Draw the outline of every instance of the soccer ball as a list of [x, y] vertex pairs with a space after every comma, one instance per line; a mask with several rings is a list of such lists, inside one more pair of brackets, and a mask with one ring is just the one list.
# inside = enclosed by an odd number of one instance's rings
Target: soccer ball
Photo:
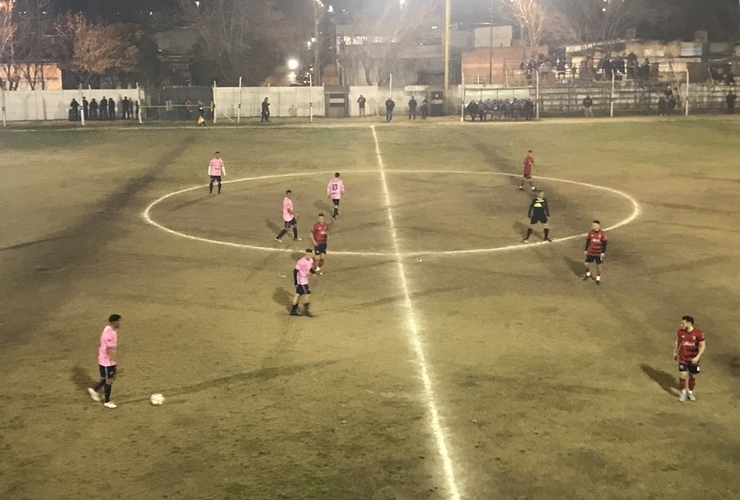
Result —
[[164, 402], [164, 397], [162, 394], [156, 393], [157, 394], [152, 394], [150, 398], [150, 401], [152, 405], [156, 405], [158, 406], [163, 404]]

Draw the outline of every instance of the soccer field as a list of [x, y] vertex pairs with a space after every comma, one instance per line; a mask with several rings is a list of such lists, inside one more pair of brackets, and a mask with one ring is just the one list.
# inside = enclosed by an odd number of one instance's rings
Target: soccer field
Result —
[[[672, 499], [685, 494], [701, 500], [740, 498], [739, 341], [737, 325], [740, 234], [731, 216], [740, 213], [739, 121], [727, 117], [682, 120], [562, 121], [531, 123], [369, 123], [363, 126], [158, 128], [1, 130], [0, 263], [0, 499], [158, 498], [191, 499]], [[313, 318], [289, 317], [294, 262], [310, 244], [309, 229], [318, 212], [332, 213], [325, 185], [339, 171], [347, 187], [338, 221], [331, 221], [325, 275], [311, 278]], [[677, 403], [673, 344], [680, 317], [692, 314], [708, 339], [694, 403]], [[96, 380], [98, 338], [111, 312], [123, 315], [119, 341], [119, 375], [113, 389], [114, 411], [90, 400], [84, 389]], [[531, 193], [518, 190], [523, 155], [534, 150], [534, 179], [550, 202], [552, 243], [542, 243], [541, 231], [523, 244]], [[610, 237], [602, 285], [582, 280], [584, 235], [597, 217]], [[284, 190], [292, 189], [301, 242], [272, 240], [280, 228]], [[208, 195], [206, 165], [216, 149], [222, 153], [228, 173], [222, 195]], [[165, 394], [164, 406], [149, 405], [151, 393]]]

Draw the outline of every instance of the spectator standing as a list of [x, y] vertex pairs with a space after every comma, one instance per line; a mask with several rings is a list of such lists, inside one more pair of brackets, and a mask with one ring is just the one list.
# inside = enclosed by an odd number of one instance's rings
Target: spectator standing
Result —
[[90, 110], [90, 114], [89, 119], [92, 120], [98, 120], [99, 116], [98, 112], [99, 106], [99, 105], [95, 98], [92, 98], [89, 105]]
[[361, 93], [359, 97], [357, 100], [357, 102], [359, 106], [359, 117], [364, 118], [366, 114], [365, 112], [366, 106], [366, 99]]
[[409, 117], [410, 121], [411, 119], [415, 120], [416, 119], [416, 115], [417, 101], [416, 101], [414, 96], [412, 96], [408, 104], [409, 108]]
[[269, 122], [270, 112], [269, 108], [270, 104], [268, 98], [266, 96], [261, 104], [261, 122]]
[[592, 109], [593, 101], [589, 94], [587, 95], [582, 102], [584, 109], [584, 113], [585, 117], [593, 117], [593, 113]]
[[82, 100], [82, 112], [85, 119], [89, 119], [89, 103], [86, 98], [83, 95]]
[[102, 120], [107, 120], [108, 118], [108, 101], [104, 95], [103, 97], [99, 103], [99, 119]]
[[428, 117], [429, 111], [429, 100], [427, 96], [425, 96], [422, 102], [420, 109], [421, 109], [421, 113], [422, 119], [426, 119]]
[[734, 114], [735, 103], [736, 99], [736, 95], [733, 90], [730, 90], [727, 95], [726, 98], [727, 113], [730, 114]]
[[69, 117], [69, 121], [78, 121], [79, 119], [79, 103], [73, 98], [70, 104]]
[[387, 122], [391, 122], [393, 117], [393, 111], [395, 106], [395, 102], [393, 101], [391, 97], [390, 97], [385, 101], [386, 113], [386, 120]]
[[115, 120], [116, 118], [116, 107], [115, 100], [111, 97], [108, 101], [108, 114], [109, 120]]

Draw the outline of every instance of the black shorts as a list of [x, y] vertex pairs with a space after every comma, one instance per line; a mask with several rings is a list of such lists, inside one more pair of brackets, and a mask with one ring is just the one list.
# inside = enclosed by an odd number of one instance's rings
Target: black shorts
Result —
[[297, 222], [295, 218], [291, 219], [293, 220], [288, 221], [284, 221], [284, 227], [285, 229], [289, 229], [297, 224]]
[[117, 366], [116, 365], [108, 366], [99, 365], [99, 371], [100, 377], [106, 379], [110, 379], [115, 378]]
[[340, 200], [341, 199], [338, 199], [332, 198], [332, 201], [335, 206], [339, 206]]
[[540, 223], [545, 224], [548, 222], [548, 217], [544, 214], [535, 214], [531, 217], [530, 222], [530, 224]]
[[308, 284], [304, 285], [296, 285], [296, 293], [299, 295], [309, 295], [311, 292]]
[[600, 256], [596, 255], [588, 255], [587, 253], [585, 260], [586, 263], [590, 263], [594, 262], [599, 265], [602, 264], [602, 259]]
[[699, 366], [692, 363], [679, 363], [678, 366], [678, 371], [681, 372], [688, 372], [693, 375], [696, 375], [700, 373], [700, 368]]
[[327, 252], [327, 243], [325, 242], [318, 245], [314, 246], [314, 251], [315, 255], [326, 254]]
[[222, 182], [221, 176], [210, 176], [210, 182], [213, 183], [214, 181], [220, 183]]

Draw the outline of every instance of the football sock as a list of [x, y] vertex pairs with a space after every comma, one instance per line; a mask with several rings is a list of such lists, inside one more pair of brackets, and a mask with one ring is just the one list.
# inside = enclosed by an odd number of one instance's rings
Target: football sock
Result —
[[544, 230], [544, 238], [547, 239], [549, 238], [549, 230], [550, 229], [546, 228]]
[[280, 232], [276, 237], [276, 239], [280, 239], [281, 238], [286, 234], [286, 230], [284, 229], [280, 231]]
[[298, 232], [297, 227], [294, 226], [293, 229], [293, 233], [294, 239], [297, 239], [298, 237]]
[[304, 303], [304, 309], [305, 311], [309, 311], [310, 305], [310, 304], [311, 303], [308, 302]]
[[525, 239], [528, 239], [532, 233], [532, 229], [528, 227], [527, 232]]
[[691, 377], [688, 382], [688, 387], [689, 391], [693, 391], [693, 390], [695, 386], [696, 382], [695, 378]]
[[679, 387], [681, 391], [684, 391], [686, 388], [686, 380], [682, 379], [679, 379]]
[[95, 390], [97, 392], [103, 387], [105, 383], [105, 379], [100, 379], [98, 383], [94, 386], [93, 385], [93, 390]]
[[324, 265], [324, 258], [322, 257], [319, 258], [318, 267], [323, 267]]
[[333, 213], [333, 217], [336, 217], [338, 214], [338, 210], [335, 206]]
[[218, 193], [221, 193], [221, 182], [219, 182], [218, 185]]
[[213, 182], [209, 183], [209, 193], [212, 193], [213, 187], [213, 183], [211, 183]]
[[590, 271], [587, 268], [585, 275], [588, 277], [592, 276], [591, 275]]
[[104, 388], [105, 400], [106, 403], [110, 401], [110, 398], [112, 387], [110, 384], [104, 384]]
[[296, 303], [294, 304], [292, 304], [291, 312], [296, 312], [298, 308], [298, 304]]

